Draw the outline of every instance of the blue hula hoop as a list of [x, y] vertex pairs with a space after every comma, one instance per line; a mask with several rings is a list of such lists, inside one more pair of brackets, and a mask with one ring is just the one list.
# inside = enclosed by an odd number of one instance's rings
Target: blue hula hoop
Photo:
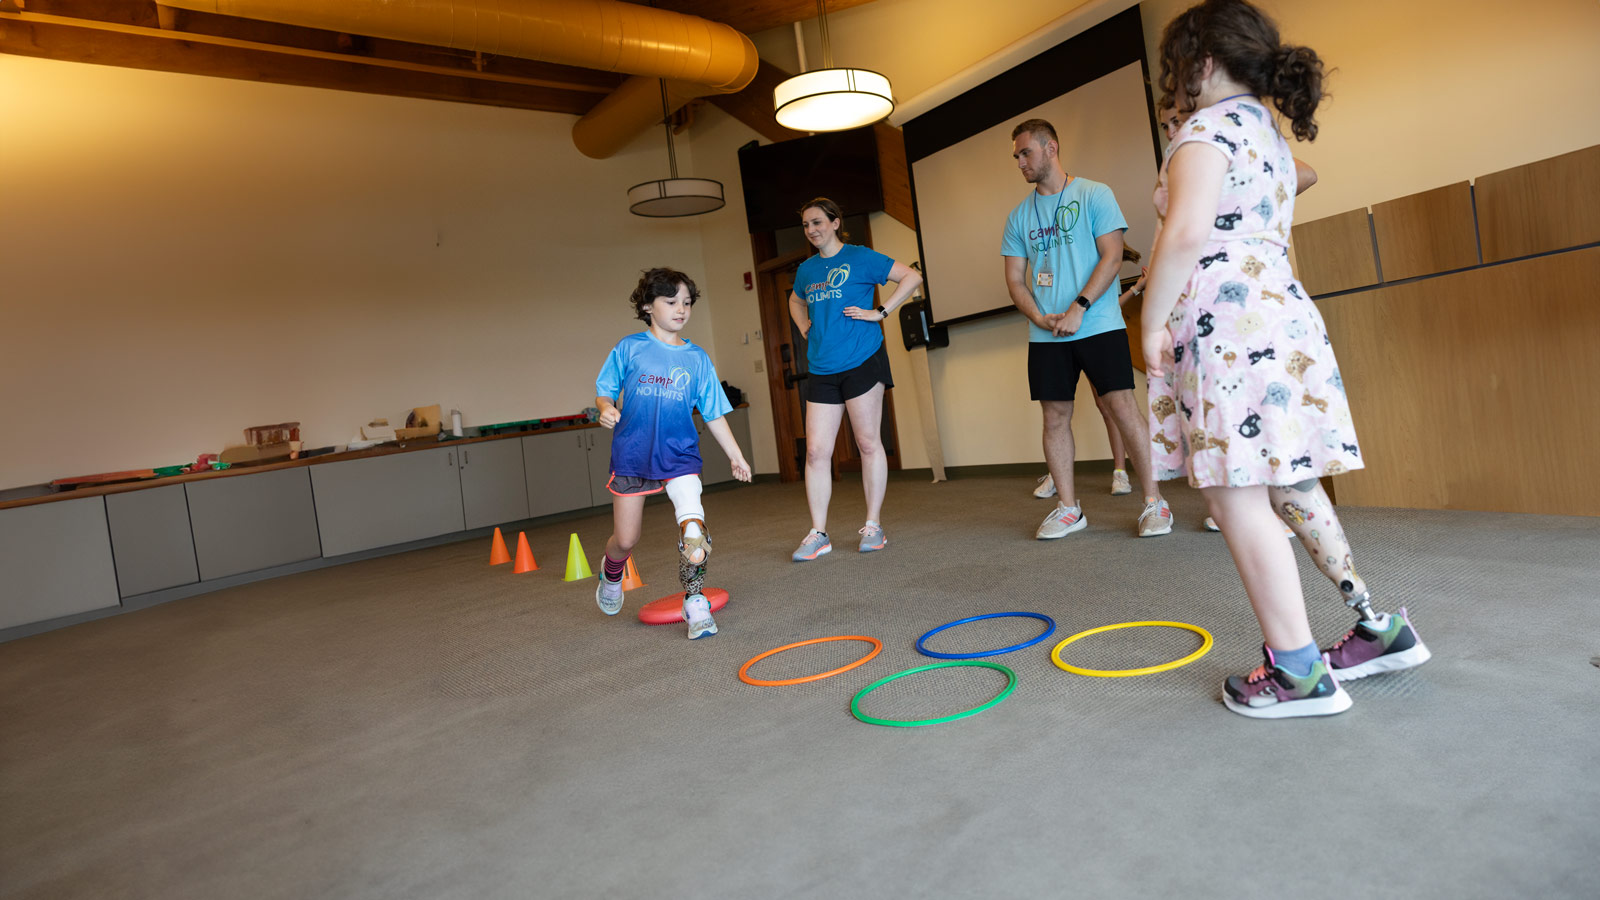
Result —
[[[937, 627], [922, 635], [916, 642], [917, 651], [926, 656], [943, 659], [973, 659], [999, 655], [1027, 648], [1043, 641], [1054, 633], [1057, 625], [1052, 618], [1046, 615], [1028, 612], [1005, 612], [980, 615], [961, 619]], [[972, 653], [942, 653], [925, 649], [925, 640], [940, 632], [966, 623], [1002, 617], [1025, 617], [1037, 619], [1049, 625], [1043, 633], [1028, 641], [1011, 646], [994, 650]]]

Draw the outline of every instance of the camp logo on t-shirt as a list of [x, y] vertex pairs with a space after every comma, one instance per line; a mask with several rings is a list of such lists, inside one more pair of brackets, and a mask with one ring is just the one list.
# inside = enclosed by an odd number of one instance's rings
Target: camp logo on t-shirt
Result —
[[842, 263], [828, 271], [825, 281], [814, 283], [806, 287], [805, 292], [808, 305], [827, 300], [840, 299], [843, 295], [842, 288], [848, 280], [851, 271], [849, 263]]
[[666, 400], [682, 401], [686, 398], [683, 390], [687, 385], [691, 377], [690, 373], [682, 367], [673, 367], [667, 375], [641, 373], [637, 379], [637, 385], [634, 389], [635, 396], [656, 396]]
[[1030, 229], [1028, 236], [1033, 251], [1042, 253], [1054, 246], [1073, 243], [1073, 236], [1070, 231], [1076, 223], [1081, 213], [1081, 206], [1076, 199], [1057, 207], [1054, 216], [1054, 224], [1048, 227]]

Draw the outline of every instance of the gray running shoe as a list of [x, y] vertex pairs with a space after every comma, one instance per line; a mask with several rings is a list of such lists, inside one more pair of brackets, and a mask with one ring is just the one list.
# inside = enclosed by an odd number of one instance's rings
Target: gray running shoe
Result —
[[1132, 486], [1126, 470], [1118, 469], [1113, 471], [1112, 481], [1112, 485], [1110, 493], [1115, 496], [1125, 495], [1132, 492]]
[[1038, 484], [1032, 494], [1037, 498], [1044, 499], [1056, 496], [1057, 489], [1053, 481], [1053, 476], [1048, 474], [1038, 479]]
[[1170, 533], [1172, 529], [1172, 516], [1168, 503], [1164, 499], [1147, 503], [1138, 519], [1138, 536], [1143, 537], [1159, 536]]
[[825, 533], [812, 529], [806, 536], [799, 547], [792, 555], [792, 561], [809, 561], [831, 552], [832, 548], [828, 537]]
[[863, 553], [881, 550], [887, 545], [887, 538], [881, 526], [875, 522], [869, 522], [858, 532], [862, 535], [859, 546], [859, 551]]
[[1045, 518], [1036, 532], [1036, 539], [1043, 540], [1057, 539], [1087, 527], [1087, 520], [1079, 507], [1065, 507], [1058, 503]]

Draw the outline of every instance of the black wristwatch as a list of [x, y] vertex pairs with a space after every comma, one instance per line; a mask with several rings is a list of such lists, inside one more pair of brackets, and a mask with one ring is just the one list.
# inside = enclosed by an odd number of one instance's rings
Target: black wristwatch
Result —
[[874, 310], [880, 313], [880, 321], [886, 321], [887, 317], [887, 310], [884, 306], [875, 305]]
[[1074, 302], [1086, 309], [1088, 309], [1091, 305], [1091, 301], [1082, 295], [1079, 295]]

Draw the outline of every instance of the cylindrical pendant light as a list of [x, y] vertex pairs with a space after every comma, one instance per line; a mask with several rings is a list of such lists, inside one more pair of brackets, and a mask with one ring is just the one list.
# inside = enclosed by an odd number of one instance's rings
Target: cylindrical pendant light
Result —
[[890, 81], [886, 76], [871, 70], [855, 68], [836, 68], [832, 66], [831, 45], [823, 0], [819, 0], [819, 31], [822, 43], [824, 68], [802, 73], [785, 80], [774, 89], [775, 118], [780, 125], [797, 131], [818, 132], [846, 130], [874, 123], [887, 117], [895, 108]]
[[627, 194], [630, 213], [647, 217], [679, 217], [703, 214], [722, 208], [725, 204], [724, 188], [721, 182], [703, 178], [680, 178], [678, 174], [671, 118], [664, 81], [661, 85], [662, 108], [668, 149], [670, 178], [641, 183], [629, 188]]

